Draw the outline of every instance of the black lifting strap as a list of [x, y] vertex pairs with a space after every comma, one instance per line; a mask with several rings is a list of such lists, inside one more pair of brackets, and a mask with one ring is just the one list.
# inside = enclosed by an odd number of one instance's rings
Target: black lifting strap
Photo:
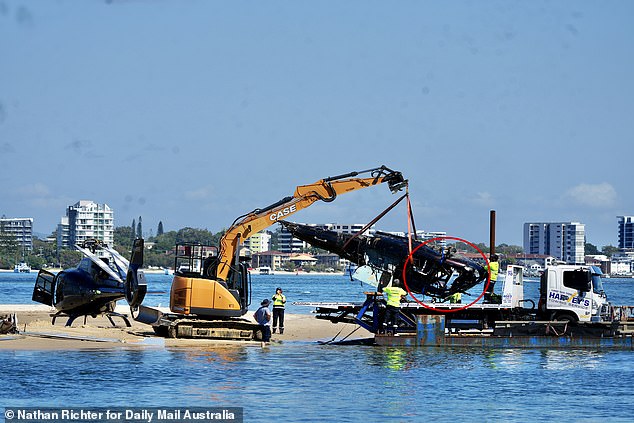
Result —
[[391, 205], [372, 220], [350, 238], [345, 243], [342, 248], [344, 251], [350, 242], [368, 229], [395, 207], [401, 201], [408, 196], [408, 192], [398, 199]]

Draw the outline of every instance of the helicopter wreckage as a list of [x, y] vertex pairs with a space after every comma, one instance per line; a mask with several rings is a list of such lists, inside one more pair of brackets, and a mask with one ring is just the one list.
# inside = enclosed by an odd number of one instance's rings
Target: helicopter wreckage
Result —
[[475, 261], [455, 253], [453, 249], [441, 247], [434, 247], [413, 239], [411, 247], [413, 252], [410, 257], [410, 240], [405, 237], [379, 232], [372, 236], [342, 233], [323, 229], [317, 227], [284, 221], [279, 221], [293, 236], [314, 246], [331, 252], [360, 266], [370, 267], [375, 274], [379, 290], [391, 283], [393, 279], [405, 278], [406, 286], [411, 292], [428, 296], [436, 299], [443, 300], [456, 293], [465, 293], [469, 289], [487, 280], [488, 272], [486, 268]]

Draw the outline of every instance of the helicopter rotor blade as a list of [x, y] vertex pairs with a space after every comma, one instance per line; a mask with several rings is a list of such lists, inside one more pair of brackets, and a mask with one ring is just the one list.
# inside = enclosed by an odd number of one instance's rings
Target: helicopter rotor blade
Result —
[[97, 255], [93, 253], [88, 249], [82, 247], [78, 245], [74, 247], [85, 255], [102, 270], [119, 283], [123, 283], [122, 278], [102, 260]]

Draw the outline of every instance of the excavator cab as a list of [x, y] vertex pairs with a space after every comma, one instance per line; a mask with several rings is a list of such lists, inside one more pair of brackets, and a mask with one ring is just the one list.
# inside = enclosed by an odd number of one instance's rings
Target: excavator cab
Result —
[[246, 312], [250, 303], [251, 282], [246, 263], [249, 259], [241, 260], [232, 267], [227, 280], [216, 279], [216, 272], [219, 262], [218, 247], [200, 244], [180, 244], [176, 247], [175, 264], [175, 272], [170, 295], [170, 308], [172, 312], [188, 315], [195, 315], [200, 318], [211, 319], [227, 317], [240, 317]]
[[200, 277], [205, 275], [214, 265], [217, 260], [218, 254], [218, 248], [215, 246], [188, 243], [186, 244], [177, 244], [176, 248], [175, 263], [174, 269], [176, 274], [183, 276]]

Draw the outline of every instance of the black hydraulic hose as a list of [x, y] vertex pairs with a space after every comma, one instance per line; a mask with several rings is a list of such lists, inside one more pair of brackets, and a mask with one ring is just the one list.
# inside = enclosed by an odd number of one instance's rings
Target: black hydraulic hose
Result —
[[343, 174], [331, 177], [324, 178], [323, 181], [328, 182], [345, 178], [357, 176], [360, 174], [358, 173], [364, 173], [362, 172], [358, 172], [354, 171], [346, 174]]
[[327, 182], [357, 176], [361, 174], [370, 173], [373, 177], [378, 178], [385, 175], [390, 174], [395, 172], [384, 165], [382, 166], [365, 170], [359, 171], [355, 171], [345, 174], [335, 176], [322, 179]]
[[322, 196], [318, 193], [314, 191], [314, 192], [319, 198], [321, 200], [325, 202], [330, 202], [334, 201], [337, 197], [337, 193], [336, 192], [332, 186], [329, 181], [324, 181], [326, 182], [325, 186], [330, 195], [329, 197], [324, 197]]

